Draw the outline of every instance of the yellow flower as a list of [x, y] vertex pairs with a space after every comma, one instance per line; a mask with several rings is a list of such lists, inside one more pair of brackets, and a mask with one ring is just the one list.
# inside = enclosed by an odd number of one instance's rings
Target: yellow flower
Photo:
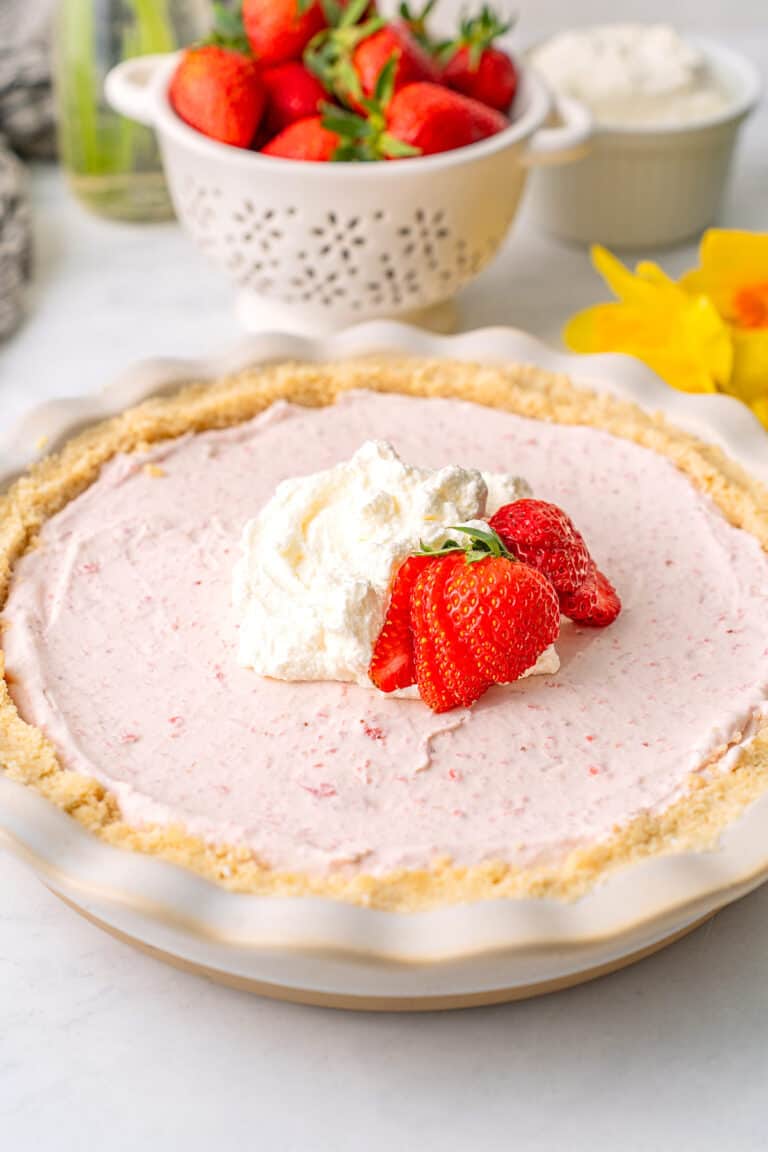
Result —
[[712, 300], [720, 315], [731, 327], [734, 350], [734, 365], [732, 377], [726, 390], [751, 404], [768, 400], [768, 234], [713, 229], [706, 233], [701, 243], [699, 268], [688, 273], [681, 279], [681, 287], [692, 293], [704, 293]]
[[642, 262], [633, 274], [605, 249], [597, 245], [591, 252], [594, 265], [618, 299], [615, 303], [597, 305], [573, 316], [564, 330], [564, 342], [574, 351], [585, 353], [614, 352], [629, 354], [639, 358], [672, 386], [685, 392], [713, 392], [728, 385], [732, 374], [733, 348], [728, 328], [707, 295], [694, 293], [674, 283], [656, 264]]

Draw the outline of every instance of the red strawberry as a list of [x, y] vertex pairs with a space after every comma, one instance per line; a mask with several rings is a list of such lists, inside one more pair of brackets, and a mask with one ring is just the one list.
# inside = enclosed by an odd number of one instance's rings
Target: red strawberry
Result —
[[257, 132], [265, 104], [265, 95], [262, 80], [255, 62], [244, 54], [216, 44], [210, 44], [186, 50], [171, 80], [169, 95], [172, 106], [180, 118], [208, 137], [238, 147], [249, 148]]
[[588, 576], [580, 588], [574, 592], [561, 597], [561, 612], [576, 622], [593, 627], [606, 627], [613, 623], [621, 611], [621, 601], [614, 587], [603, 573], [593, 565]]
[[563, 614], [578, 622], [604, 628], [615, 620], [621, 609], [619, 597], [605, 576], [597, 569], [584, 540], [567, 515], [555, 505], [534, 499], [522, 499], [502, 508], [490, 519], [490, 524], [510, 552], [539, 571], [549, 579], [558, 595]]
[[263, 70], [262, 77], [266, 93], [266, 129], [269, 137], [276, 135], [293, 122], [317, 116], [320, 104], [328, 98], [325, 89], [300, 61], [291, 61]]
[[557, 505], [534, 499], [521, 499], [503, 507], [491, 518], [490, 523], [510, 552], [545, 575], [553, 585], [558, 595], [574, 592], [583, 582], [593, 566], [586, 544], [568, 516]]
[[442, 81], [450, 87], [501, 112], [508, 112], [517, 90], [518, 74], [515, 63], [507, 53], [492, 46], [494, 41], [508, 30], [510, 25], [499, 20], [490, 8], [485, 6], [478, 17], [463, 21], [459, 39], [442, 47], [440, 55], [443, 62]]
[[322, 6], [317, 0], [242, 0], [242, 23], [253, 53], [263, 66], [267, 66], [299, 59], [310, 40], [327, 25]]
[[340, 144], [339, 135], [325, 127], [320, 115], [292, 123], [264, 146], [261, 150], [264, 155], [281, 158], [314, 162], [333, 161]]
[[502, 114], [478, 102], [435, 84], [421, 82], [408, 85], [395, 93], [387, 110], [387, 128], [390, 136], [415, 149], [423, 156], [465, 147], [498, 133], [508, 126], [508, 121]]
[[390, 59], [397, 60], [393, 86], [395, 92], [409, 84], [420, 81], [439, 83], [440, 78], [438, 68], [430, 56], [413, 36], [404, 24], [394, 24], [386, 26], [363, 40], [356, 48], [352, 56], [352, 64], [364, 96], [369, 97], [373, 95], [379, 75]]
[[385, 621], [375, 646], [369, 672], [372, 681], [381, 691], [388, 692], [407, 687], [416, 682], [410, 619], [411, 593], [417, 576], [424, 567], [432, 561], [432, 557], [425, 555], [415, 555], [407, 559], [400, 567], [395, 577]]
[[[561, 614], [553, 587], [541, 574], [510, 556], [495, 533], [461, 529], [473, 540], [468, 551], [451, 541], [435, 554], [421, 554], [406, 561], [396, 577], [388, 615], [374, 651], [370, 674], [375, 684], [387, 692], [409, 685], [415, 676], [423, 700], [437, 713], [474, 703], [492, 683], [506, 683], [518, 679], [556, 638]], [[410, 600], [410, 636], [406, 625], [405, 607]]]

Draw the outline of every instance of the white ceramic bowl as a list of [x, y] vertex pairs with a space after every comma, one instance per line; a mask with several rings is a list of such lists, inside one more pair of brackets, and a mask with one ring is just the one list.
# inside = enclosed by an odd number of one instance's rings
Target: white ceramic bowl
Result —
[[741, 126], [759, 100], [761, 85], [758, 71], [748, 59], [714, 42], [695, 40], [733, 100], [726, 110], [694, 123], [639, 126], [595, 124], [590, 153], [563, 170], [545, 169], [533, 175], [531, 194], [533, 218], [539, 226], [561, 239], [582, 244], [603, 243], [617, 250], [667, 246], [697, 235], [716, 218], [726, 187]]
[[169, 186], [179, 219], [210, 258], [230, 274], [240, 291], [240, 317], [251, 330], [272, 327], [317, 332], [383, 316], [414, 316], [447, 300], [478, 274], [497, 252], [515, 216], [529, 165], [570, 159], [589, 137], [592, 120], [581, 106], [564, 101], [561, 128], [543, 128], [552, 106], [542, 81], [524, 70], [510, 128], [465, 150], [394, 163], [316, 164], [271, 158], [211, 141], [179, 120], [166, 96], [176, 56], [135, 58], [118, 66], [106, 78], [106, 95], [117, 111], [156, 128]]
[[[687, 930], [716, 909], [748, 892], [768, 877], [768, 793], [726, 830], [717, 849], [643, 860], [621, 869], [577, 902], [529, 899], [485, 901], [410, 913], [387, 912], [317, 897], [283, 898], [232, 894], [180, 867], [106, 844], [29, 788], [16, 784], [0, 772], [0, 839], [33, 867], [50, 888], [107, 929], [172, 962], [265, 994], [316, 1003], [365, 1008], [435, 1008], [495, 1002], [560, 988], [630, 962]], [[572, 376], [577, 384], [618, 395], [660, 412], [698, 437], [716, 443], [756, 475], [768, 482], [765, 434], [745, 407], [727, 396], [693, 396], [671, 390], [638, 362], [619, 355], [573, 357], [559, 354], [522, 333], [498, 327], [446, 339], [391, 323], [365, 325], [322, 340], [274, 334], [257, 336], [233, 356], [213, 361], [156, 361], [137, 366], [104, 393], [50, 403], [35, 411], [13, 435], [0, 431], [0, 488], [30, 463], [41, 436], [55, 452], [76, 430], [191, 379], [213, 379], [256, 363], [277, 360], [335, 360], [377, 352], [447, 357], [469, 361], [530, 363]]]

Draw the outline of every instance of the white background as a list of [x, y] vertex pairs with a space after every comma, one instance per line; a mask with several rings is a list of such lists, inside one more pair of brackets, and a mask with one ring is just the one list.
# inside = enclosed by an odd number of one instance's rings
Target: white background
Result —
[[[0, 1151], [5, 1152], [146, 1149], [289, 1152], [403, 1149], [486, 1152], [507, 1148], [562, 1151], [768, 1149], [768, 887], [726, 911], [691, 937], [645, 963], [592, 985], [526, 1004], [426, 1017], [354, 1016], [260, 1001], [167, 969], [103, 935], [56, 901], [20, 864], [0, 854]], [[0, 425], [4, 428], [45, 396], [98, 388], [140, 356], [210, 354], [228, 349], [238, 338], [228, 289], [172, 224], [147, 229], [109, 224], [86, 217], [68, 198], [55, 172], [42, 170], [33, 177], [39, 259], [27, 326], [0, 351]], [[510, 322], [554, 341], [566, 315], [602, 294], [584, 255], [531, 234], [523, 216], [499, 261], [461, 298], [463, 326]], [[768, 11], [765, 0], [677, 0], [672, 13], [683, 28], [719, 34], [752, 55], [768, 74]], [[665, 18], [671, 7], [656, 0], [530, 0], [519, 6], [521, 43], [569, 23], [622, 18]], [[731, 225], [768, 229], [768, 115], [764, 108], [750, 125], [724, 220]], [[678, 250], [663, 257], [673, 273], [693, 263], [692, 250]]]

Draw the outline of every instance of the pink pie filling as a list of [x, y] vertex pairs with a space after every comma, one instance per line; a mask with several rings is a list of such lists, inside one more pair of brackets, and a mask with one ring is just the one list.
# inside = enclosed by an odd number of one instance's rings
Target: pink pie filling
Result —
[[[66, 766], [96, 777], [113, 790], [129, 823], [181, 824], [212, 841], [248, 844], [263, 861], [278, 869], [383, 871], [422, 866], [444, 855], [463, 865], [498, 857], [516, 864], [557, 863], [572, 847], [604, 839], [641, 812], [662, 809], [685, 791], [689, 772], [725, 768], [765, 707], [768, 690], [768, 563], [755, 538], [733, 527], [664, 457], [594, 429], [543, 424], [462, 402], [356, 393], [329, 408], [312, 411], [282, 404], [240, 428], [183, 438], [107, 464], [97, 482], [45, 525], [40, 546], [19, 562], [5, 614], [7, 663], [21, 715], [48, 733]], [[368, 438], [390, 439], [405, 460], [434, 468], [451, 462], [526, 476], [538, 496], [562, 504], [583, 531], [597, 560], [620, 590], [625, 608], [617, 624], [602, 632], [563, 626], [560, 673], [492, 690], [471, 710], [436, 717], [419, 701], [395, 700], [354, 685], [272, 682], [238, 666], [230, 587], [242, 527], [287, 476], [316, 471], [349, 457]]]

